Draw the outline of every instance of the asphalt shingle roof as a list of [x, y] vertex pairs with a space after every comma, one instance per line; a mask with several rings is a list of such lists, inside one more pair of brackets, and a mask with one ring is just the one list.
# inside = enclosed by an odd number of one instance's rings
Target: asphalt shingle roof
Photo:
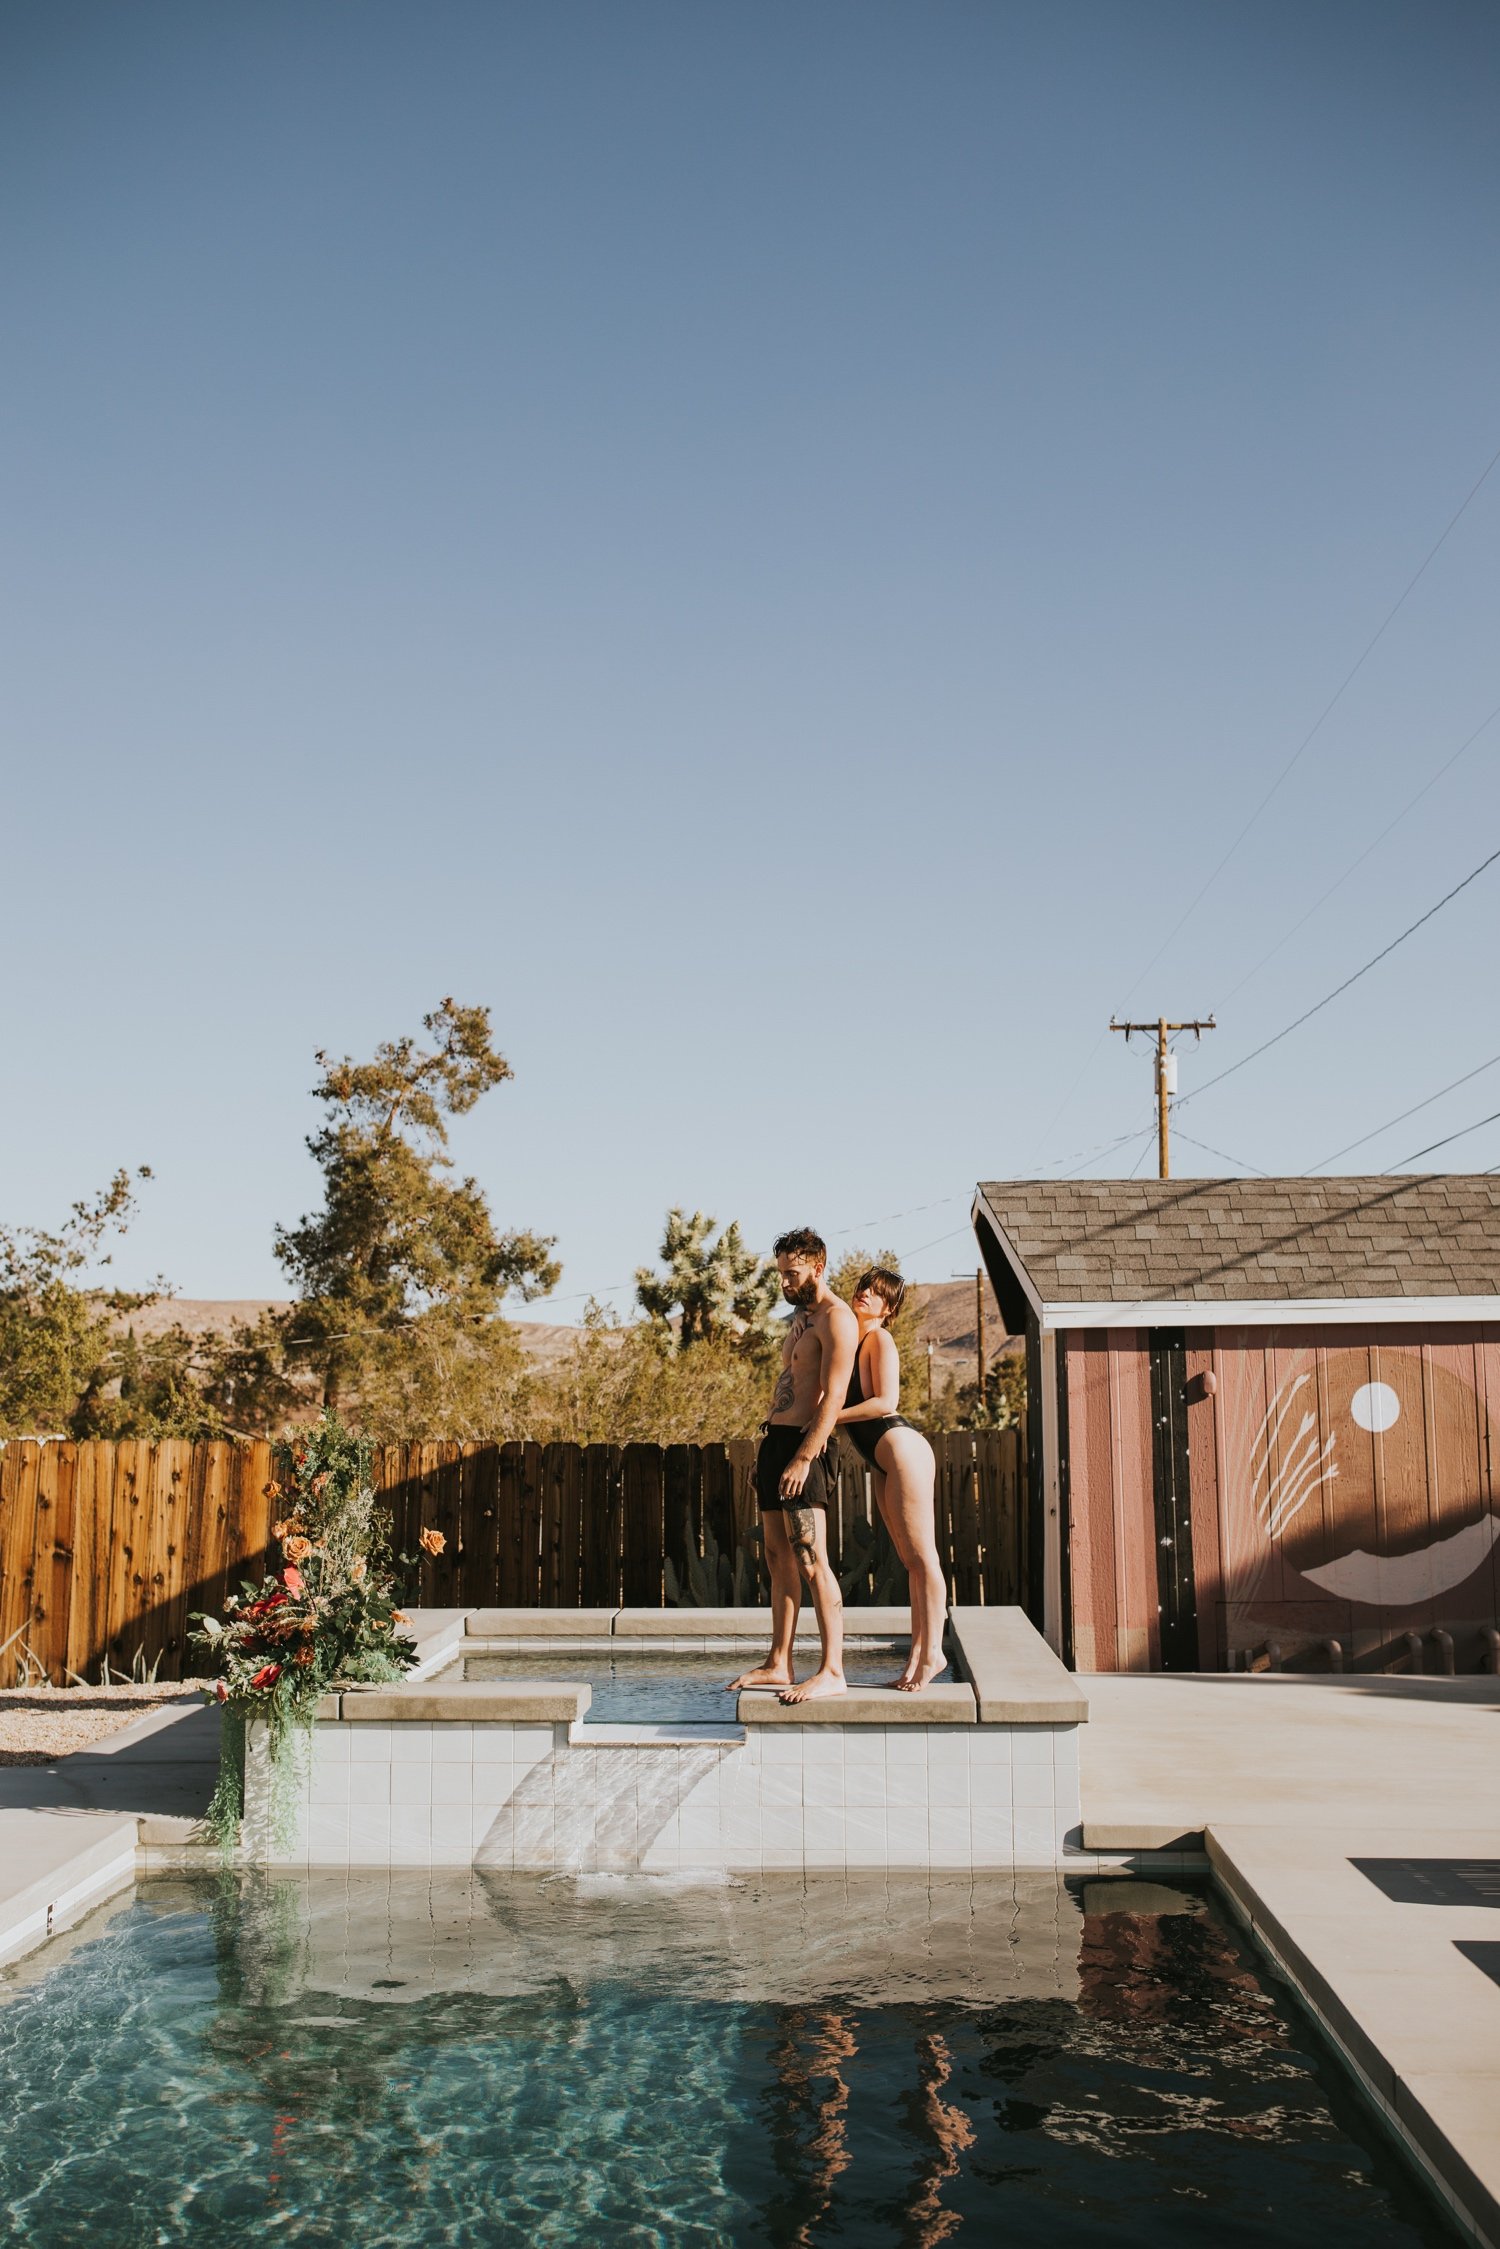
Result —
[[1490, 1296], [1500, 1291], [1500, 1176], [1440, 1174], [1343, 1178], [1015, 1181], [981, 1183], [981, 1192], [1044, 1303], [1386, 1297]]

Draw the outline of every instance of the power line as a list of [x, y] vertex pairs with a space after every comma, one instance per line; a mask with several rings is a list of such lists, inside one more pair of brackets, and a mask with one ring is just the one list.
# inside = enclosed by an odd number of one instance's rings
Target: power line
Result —
[[1316, 1171], [1369, 1142], [1426, 1107], [1431, 1105], [1453, 1090], [1500, 1063], [1499, 1054], [1466, 1073], [1385, 1123], [1310, 1166], [1310, 1171]]
[[1383, 830], [1230, 991], [1223, 1004], [1227, 1005], [1307, 923], [1391, 834], [1414, 808], [1500, 715], [1498, 704], [1460, 746], [1401, 809]]
[[1397, 1171], [1418, 1159], [1469, 1135], [1487, 1125], [1500, 1120], [1500, 1110], [1471, 1125], [1434, 1142], [1406, 1157], [1400, 1159], [1398, 1163], [1387, 1168]]
[[1125, 1004], [1174, 941], [1307, 750], [1499, 462], [1500, 449], [1496, 450], [1449, 522], [1287, 762], [1127, 994]]
[[[1123, 1014], [1135, 992], [1179, 934], [1306, 751], [1500, 461], [1500, 449], [1496, 450], [1436, 541], [1314, 723], [1155, 954], [1138, 975], [1114, 1012]], [[1099, 1034], [1076, 1075], [1068, 1085], [1037, 1145], [1044, 1148], [1095, 1060], [1107, 1033]], [[1039, 1154], [1033, 1168], [1043, 1168]]]
[[1195, 1138], [1183, 1131], [1179, 1125], [1176, 1129], [1178, 1138], [1186, 1141], [1191, 1145], [1215, 1156], [1259, 1177], [1266, 1178], [1272, 1176], [1261, 1169], [1231, 1154]]
[[1498, 848], [1397, 937], [1310, 1008], [1248, 1054], [1182, 1098], [1182, 1103], [1195, 1098], [1242, 1069], [1299, 1028], [1362, 978], [1430, 920], [1500, 858]]

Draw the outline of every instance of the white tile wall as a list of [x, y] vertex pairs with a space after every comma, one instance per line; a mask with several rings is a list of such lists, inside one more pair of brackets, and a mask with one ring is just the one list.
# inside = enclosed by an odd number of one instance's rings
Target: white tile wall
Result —
[[[741, 1738], [571, 1742], [566, 1726], [415, 1725], [333, 1725], [316, 1729], [290, 1861], [318, 1865], [484, 1865], [548, 1869], [765, 1869], [1053, 1867], [1081, 1841], [1077, 1728], [786, 1726], [746, 1729]], [[257, 1856], [272, 1856], [265, 1742], [252, 1740], [247, 1769], [246, 1839]]]

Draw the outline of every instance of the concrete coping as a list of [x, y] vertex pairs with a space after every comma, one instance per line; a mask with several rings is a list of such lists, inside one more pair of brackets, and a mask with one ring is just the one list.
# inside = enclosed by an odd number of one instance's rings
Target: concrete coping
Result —
[[[563, 1609], [489, 1608], [467, 1611], [411, 1612], [413, 1633], [420, 1616], [462, 1617], [466, 1639], [627, 1637], [632, 1639], [683, 1638], [741, 1639], [758, 1643], [769, 1637], [771, 1614], [769, 1607], [667, 1608], [628, 1607]], [[910, 1630], [909, 1608], [862, 1606], [845, 1610], [846, 1636], [852, 1639], [902, 1637]], [[809, 1606], [805, 1604], [797, 1625], [798, 1639], [817, 1639], [817, 1624]]]
[[904, 1693], [892, 1688], [852, 1687], [843, 1695], [794, 1704], [781, 1703], [773, 1689], [742, 1690], [737, 1699], [737, 1716], [742, 1725], [809, 1725], [902, 1726], [973, 1725], [976, 1721], [976, 1700], [970, 1685], [942, 1683], [918, 1693]]
[[1073, 1725], [1088, 1720], [1088, 1702], [1074, 1674], [1068, 1671], [1019, 1607], [959, 1606], [950, 1611], [950, 1625], [964, 1669], [977, 1697], [979, 1723]]
[[[338, 1695], [340, 1722], [369, 1724], [426, 1723], [573, 1724], [582, 1718], [593, 1701], [589, 1685], [544, 1679], [513, 1682], [469, 1682], [347, 1689]], [[317, 1713], [322, 1718], [326, 1703], [336, 1698], [329, 1696]]]

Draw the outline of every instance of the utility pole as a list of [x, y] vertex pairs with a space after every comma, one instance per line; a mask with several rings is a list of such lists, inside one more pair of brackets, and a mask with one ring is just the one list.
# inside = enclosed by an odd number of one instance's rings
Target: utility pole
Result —
[[[985, 1347], [983, 1285], [984, 1277], [982, 1267], [974, 1275], [976, 1294], [976, 1350], [977, 1364], [978, 1410], [983, 1412], [985, 1399]], [[968, 1278], [966, 1274], [954, 1274], [954, 1278]]]
[[1163, 1181], [1169, 1177], [1169, 1098], [1176, 1090], [1175, 1058], [1168, 1051], [1169, 1033], [1191, 1030], [1200, 1042], [1203, 1031], [1216, 1029], [1215, 1019], [1211, 1016], [1207, 1019], [1173, 1022], [1161, 1017], [1155, 1022], [1118, 1022], [1111, 1018], [1109, 1030], [1123, 1032], [1127, 1040], [1136, 1032], [1155, 1035], [1157, 1043], [1156, 1075], [1158, 1118], [1159, 1176]]

